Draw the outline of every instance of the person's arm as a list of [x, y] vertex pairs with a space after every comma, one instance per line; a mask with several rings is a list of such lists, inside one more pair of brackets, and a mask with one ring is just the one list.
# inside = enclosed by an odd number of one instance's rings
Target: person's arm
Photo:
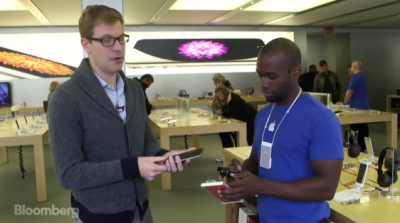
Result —
[[279, 197], [285, 199], [301, 201], [318, 201], [331, 200], [335, 194], [339, 181], [344, 156], [342, 136], [340, 123], [337, 117], [330, 111], [324, 111], [316, 118], [312, 124], [312, 137], [310, 143], [309, 151], [312, 168], [315, 174], [315, 176], [291, 182], [281, 182], [263, 179], [262, 194]]
[[343, 101], [345, 105], [348, 104], [349, 104], [350, 99], [354, 91], [355, 89], [356, 91], [358, 84], [359, 86], [359, 81], [358, 76], [354, 75], [350, 77], [350, 81], [348, 87], [348, 89], [347, 89], [344, 101]]
[[150, 115], [151, 114], [152, 106], [149, 102], [147, 95], [144, 93], [145, 99], [145, 103], [147, 115]]
[[51, 148], [57, 177], [62, 187], [68, 190], [80, 190], [99, 187], [128, 179], [132, 179], [140, 176], [138, 161], [138, 157], [131, 157], [120, 160], [115, 160], [103, 162], [93, 162], [85, 161], [84, 155], [82, 151], [83, 139], [82, 121], [78, 109], [76, 99], [72, 98], [69, 94], [62, 90], [57, 90], [53, 95], [48, 108], [48, 122]]
[[319, 82], [320, 74], [317, 74], [315, 78], [314, 77], [314, 81], [313, 92], [319, 92]]

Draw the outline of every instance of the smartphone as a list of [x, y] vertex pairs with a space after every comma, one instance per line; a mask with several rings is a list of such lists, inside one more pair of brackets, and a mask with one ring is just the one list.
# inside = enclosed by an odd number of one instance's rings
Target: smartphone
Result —
[[365, 182], [367, 173], [368, 171], [369, 162], [362, 160], [360, 161], [360, 165], [356, 181], [356, 186], [357, 188], [361, 188], [364, 187]]
[[203, 148], [198, 148], [200, 149], [195, 149], [197, 150], [186, 152], [178, 155], [176, 155], [180, 157], [182, 161], [184, 161], [188, 159], [194, 159], [200, 157], [203, 151]]
[[364, 138], [364, 139], [367, 151], [367, 154], [371, 155], [369, 156], [374, 156], [373, 148], [371, 138], [367, 137]]

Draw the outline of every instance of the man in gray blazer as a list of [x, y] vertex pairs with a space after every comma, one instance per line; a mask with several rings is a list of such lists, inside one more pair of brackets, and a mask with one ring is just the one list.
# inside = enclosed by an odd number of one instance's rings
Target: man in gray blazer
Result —
[[56, 173], [60, 184], [66, 189], [71, 191], [71, 206], [80, 210], [75, 222], [92, 223], [129, 223], [152, 222], [148, 199], [149, 192], [146, 183], [162, 173], [168, 172], [172, 173], [182, 171], [187, 162], [183, 163], [177, 155], [185, 151], [168, 151], [161, 148], [153, 137], [147, 117], [145, 106], [145, 99], [142, 88], [138, 82], [132, 80], [128, 81], [125, 75], [121, 70], [124, 61], [125, 47], [129, 37], [124, 33], [123, 18], [119, 12], [109, 7], [96, 5], [86, 7], [79, 21], [79, 26], [82, 46], [88, 55], [82, 62], [71, 78], [62, 85], [55, 91], [50, 104], [48, 114], [50, 140]]

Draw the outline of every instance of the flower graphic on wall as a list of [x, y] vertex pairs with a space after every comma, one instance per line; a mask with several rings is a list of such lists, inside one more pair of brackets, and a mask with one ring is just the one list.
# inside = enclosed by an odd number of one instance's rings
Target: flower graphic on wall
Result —
[[179, 50], [179, 54], [181, 54], [187, 57], [192, 58], [202, 59], [205, 58], [211, 59], [215, 57], [219, 57], [227, 53], [228, 49], [224, 44], [216, 42], [203, 40], [197, 40], [195, 41], [191, 41], [183, 44], [178, 48]]

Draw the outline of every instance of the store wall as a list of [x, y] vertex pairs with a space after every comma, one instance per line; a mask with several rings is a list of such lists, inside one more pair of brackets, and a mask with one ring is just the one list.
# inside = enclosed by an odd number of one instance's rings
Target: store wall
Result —
[[362, 62], [363, 70], [368, 79], [369, 87], [369, 97], [372, 108], [383, 110], [386, 110], [386, 94], [396, 94], [396, 89], [400, 89], [400, 65], [399, 61], [400, 55], [400, 33], [395, 31], [388, 33], [378, 31], [376, 32], [364, 32], [356, 33], [351, 35], [351, 60], [361, 60]]
[[[0, 29], [0, 38], [4, 39], [3, 43], [8, 43], [16, 34], [20, 39], [10, 46], [17, 51], [25, 52], [29, 49], [35, 48], [37, 52], [40, 51], [39, 55], [45, 58], [63, 62], [71, 66], [78, 66], [80, 61], [83, 57], [83, 52], [79, 45], [79, 39], [77, 27], [41, 27], [39, 28], [16, 28]], [[202, 72], [195, 67], [184, 72], [180, 71], [179, 74], [172, 72], [162, 74], [152, 73], [155, 78], [155, 82], [148, 91], [148, 95], [151, 100], [155, 99], [157, 93], [161, 93], [167, 98], [172, 99], [176, 97], [179, 91], [184, 89], [193, 97], [201, 97], [208, 91], [213, 91], [215, 86], [213, 85], [212, 78], [215, 72], [220, 72], [222, 71], [210, 69], [206, 72]], [[297, 42], [304, 54], [306, 54], [307, 46], [306, 28], [297, 28], [293, 35], [293, 28], [226, 27], [126, 27], [126, 32], [130, 33], [132, 38], [139, 38], [134, 34], [146, 32], [159, 32], [161, 33], [201, 31], [216, 32], [241, 32], [245, 35], [250, 32], [255, 32], [255, 38], [271, 38], [264, 34], [267, 31], [284, 33], [288, 32], [292, 33], [292, 39]], [[40, 106], [47, 97], [50, 82], [56, 80], [62, 82], [66, 81], [69, 77], [34, 78], [26, 79], [17, 78], [5, 80], [3, 75], [3, 81], [11, 82], [13, 99], [13, 104], [17, 104], [24, 101], [27, 106]], [[254, 87], [256, 91], [256, 95], [260, 93], [260, 86], [258, 77], [255, 71], [256, 67], [252, 65], [240, 72], [222, 72], [235, 88], [239, 89], [246, 95], [248, 87]], [[69, 48], [65, 40], [60, 40], [60, 36], [64, 35], [76, 40], [74, 47]], [[129, 78], [143, 74], [149, 71], [144, 71], [127, 72]], [[47, 37], [46, 41], [40, 43], [34, 40], [38, 38], [44, 33]], [[48, 37], [54, 35], [53, 39]], [[236, 70], [231, 67], [230, 70]]]

